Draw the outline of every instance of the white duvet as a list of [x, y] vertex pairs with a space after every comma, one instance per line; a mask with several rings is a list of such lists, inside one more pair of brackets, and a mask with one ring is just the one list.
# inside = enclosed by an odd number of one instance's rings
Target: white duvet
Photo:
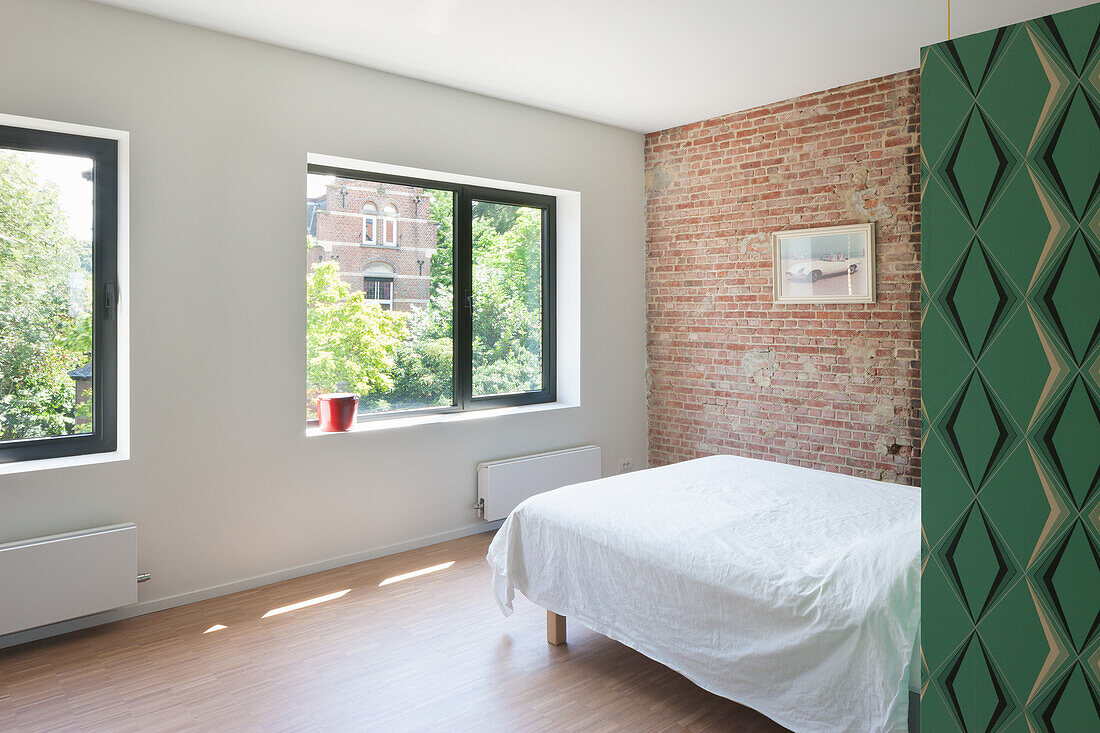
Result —
[[494, 571], [493, 590], [505, 615], [511, 615], [515, 589], [540, 606], [580, 622], [680, 672], [705, 689], [754, 708], [795, 732], [906, 731], [909, 668], [919, 621], [920, 489], [731, 456], [716, 456], [570, 486], [530, 498], [511, 512], [489, 547], [487, 559]]

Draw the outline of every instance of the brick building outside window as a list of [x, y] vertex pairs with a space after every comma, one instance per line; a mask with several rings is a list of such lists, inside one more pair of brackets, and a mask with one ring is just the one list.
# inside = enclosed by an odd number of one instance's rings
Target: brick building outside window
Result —
[[430, 294], [430, 262], [438, 243], [438, 223], [429, 218], [431, 199], [421, 188], [336, 177], [326, 181], [325, 191], [307, 199], [307, 232], [313, 239], [307, 255], [310, 264], [337, 260], [341, 280], [368, 299], [378, 303], [385, 309], [408, 311], [428, 305]]

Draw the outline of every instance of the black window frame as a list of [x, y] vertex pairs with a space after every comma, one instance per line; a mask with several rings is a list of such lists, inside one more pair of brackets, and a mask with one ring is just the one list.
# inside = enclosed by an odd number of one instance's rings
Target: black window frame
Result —
[[118, 187], [118, 141], [114, 139], [20, 127], [0, 125], [0, 149], [5, 149], [86, 157], [93, 160], [92, 312], [93, 316], [92, 383], [92, 418], [93, 432], [84, 434], [0, 441], [0, 464], [24, 461], [114, 452], [117, 448], [118, 398]]
[[[306, 173], [451, 192], [453, 196], [452, 220], [453, 292], [452, 315], [452, 404], [448, 406], [417, 408], [379, 412], [360, 412], [358, 418], [361, 422], [429, 414], [443, 414], [553, 402], [557, 400], [556, 299], [556, 197], [512, 190], [466, 185], [444, 181], [373, 172], [365, 170], [310, 163]], [[472, 214], [474, 201], [536, 208], [542, 210], [542, 388], [538, 390], [485, 396], [473, 396], [473, 360], [472, 321], [474, 301], [473, 270]], [[318, 420], [307, 420], [307, 425], [316, 426]]]

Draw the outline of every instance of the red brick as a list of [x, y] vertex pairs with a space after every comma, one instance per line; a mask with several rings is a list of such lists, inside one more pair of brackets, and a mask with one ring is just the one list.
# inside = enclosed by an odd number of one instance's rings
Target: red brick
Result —
[[[920, 483], [919, 350], [919, 74], [912, 70], [646, 136], [647, 208], [648, 415], [650, 463], [659, 465], [715, 453], [731, 453], [906, 483]], [[772, 303], [770, 234], [780, 229], [864, 222], [847, 197], [870, 188], [889, 213], [878, 220], [877, 303], [869, 304], [801, 305]]]

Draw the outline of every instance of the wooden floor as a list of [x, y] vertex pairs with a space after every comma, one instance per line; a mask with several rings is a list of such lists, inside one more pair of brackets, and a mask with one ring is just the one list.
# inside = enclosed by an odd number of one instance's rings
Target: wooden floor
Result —
[[[491, 597], [489, 572], [484, 556], [491, 534], [483, 534], [0, 651], [0, 731], [94, 730], [113, 731], [216, 730], [493, 731], [733, 731], [759, 733], [785, 730], [758, 713], [699, 689], [679, 675], [625, 647], [570, 621], [568, 644], [556, 648], [546, 644], [545, 611], [518, 597], [515, 616], [503, 618]], [[268, 611], [347, 590], [338, 598], [263, 618]], [[386, 578], [454, 561], [449, 568], [380, 586]]]

